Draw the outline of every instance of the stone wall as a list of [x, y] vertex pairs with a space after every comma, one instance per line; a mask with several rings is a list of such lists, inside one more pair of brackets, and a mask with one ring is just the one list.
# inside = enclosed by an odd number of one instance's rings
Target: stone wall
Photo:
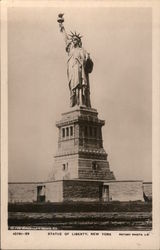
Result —
[[115, 179], [114, 175], [113, 174], [110, 170], [109, 166], [109, 162], [106, 160], [99, 160], [93, 159], [95, 160], [89, 159], [79, 159], [79, 168], [78, 170], [79, 174], [79, 178], [82, 179], [89, 179], [106, 180], [111, 180]]
[[[109, 201], [135, 201], [139, 200], [144, 201], [143, 194], [142, 181], [106, 181], [82, 180], [65, 180], [48, 182], [30, 183], [9, 183], [8, 192], [8, 201], [12, 203], [17, 202], [37, 202], [37, 187], [43, 187], [43, 192], [40, 194], [45, 197], [45, 202], [52, 202], [73, 201], [93, 201], [97, 202], [102, 200], [104, 201], [108, 201], [108, 199], [103, 199], [105, 195], [105, 186], [109, 187]], [[145, 191], [149, 186], [145, 185]]]
[[8, 202], [14, 203], [15, 202], [35, 202], [37, 199], [37, 184], [33, 183], [9, 183], [8, 188]]
[[114, 181], [112, 182], [105, 182], [104, 185], [109, 185], [109, 200], [112, 201], [134, 201], [139, 200], [144, 201], [143, 196], [142, 181]]
[[44, 191], [45, 201], [48, 202], [59, 202], [63, 201], [63, 194], [62, 189], [63, 185], [62, 181], [59, 181], [55, 182], [49, 182], [23, 183], [9, 183], [8, 186], [8, 202], [12, 203], [19, 202], [37, 202], [37, 188], [38, 186], [42, 186], [44, 187]]
[[57, 182], [53, 182], [47, 183], [45, 184], [46, 188], [46, 202], [62, 202], [63, 200], [63, 181], [55, 181]]
[[152, 198], [152, 182], [144, 182], [143, 185], [143, 190], [145, 194], [148, 198]]
[[86, 181], [70, 180], [66, 180], [64, 181], [63, 182], [63, 195], [64, 201], [88, 201], [86, 202], [93, 201], [99, 201], [100, 195], [100, 188], [102, 187], [102, 183], [97, 181]]
[[56, 157], [55, 160], [53, 172], [53, 179], [56, 180], [71, 179], [78, 178], [78, 155], [64, 155], [66, 156]]

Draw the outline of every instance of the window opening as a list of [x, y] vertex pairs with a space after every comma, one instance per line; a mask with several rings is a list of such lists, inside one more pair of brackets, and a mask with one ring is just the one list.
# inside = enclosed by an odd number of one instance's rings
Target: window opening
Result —
[[92, 127], [89, 127], [90, 135], [91, 137], [92, 135]]
[[66, 136], [69, 136], [69, 128], [67, 126], [66, 131]]
[[97, 128], [94, 128], [94, 136], [97, 137]]
[[98, 165], [96, 161], [93, 161], [92, 164], [92, 169], [95, 170], [93, 171], [98, 170]]
[[89, 135], [88, 134], [88, 129], [89, 128], [85, 127], [85, 136]]
[[62, 166], [63, 171], [69, 170], [68, 169], [68, 163], [64, 163]]
[[63, 127], [62, 132], [62, 137], [65, 137], [65, 129]]
[[73, 136], [73, 127], [71, 125], [70, 130], [70, 136]]

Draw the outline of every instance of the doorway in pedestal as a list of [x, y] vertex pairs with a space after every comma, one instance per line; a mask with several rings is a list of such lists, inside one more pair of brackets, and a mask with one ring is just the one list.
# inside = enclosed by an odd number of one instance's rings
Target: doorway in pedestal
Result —
[[37, 202], [45, 202], [45, 197], [46, 199], [45, 194], [45, 186], [44, 185], [40, 185], [38, 186], [37, 187]]
[[108, 202], [109, 200], [109, 185], [104, 185], [102, 191], [102, 199], [104, 202]]

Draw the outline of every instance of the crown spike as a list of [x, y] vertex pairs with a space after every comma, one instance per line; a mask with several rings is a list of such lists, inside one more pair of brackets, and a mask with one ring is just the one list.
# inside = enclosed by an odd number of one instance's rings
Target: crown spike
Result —
[[82, 37], [79, 32], [78, 34], [75, 30], [73, 33], [71, 30], [69, 35], [71, 40], [75, 37], [79, 39], [81, 39], [83, 36]]

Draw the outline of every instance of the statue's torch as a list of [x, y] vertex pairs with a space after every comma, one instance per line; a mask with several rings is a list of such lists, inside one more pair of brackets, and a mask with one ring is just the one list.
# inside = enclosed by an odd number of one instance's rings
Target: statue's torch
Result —
[[58, 16], [57, 21], [59, 23], [60, 31], [62, 32], [64, 28], [63, 26], [64, 18], [63, 17], [64, 13], [60, 13]]

